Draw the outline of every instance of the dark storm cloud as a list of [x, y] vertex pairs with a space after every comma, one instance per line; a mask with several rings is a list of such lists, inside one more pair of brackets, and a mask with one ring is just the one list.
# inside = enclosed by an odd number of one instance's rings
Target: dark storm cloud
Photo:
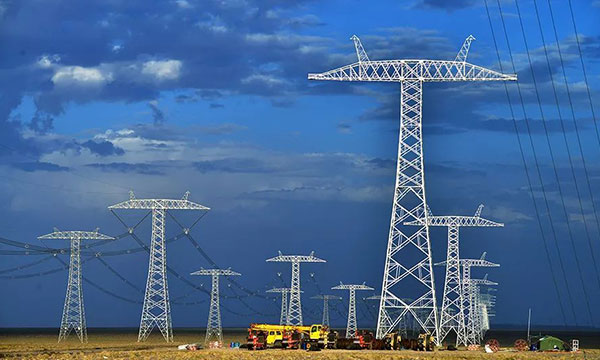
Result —
[[95, 163], [86, 165], [86, 166], [99, 169], [106, 171], [111, 171], [125, 173], [135, 173], [147, 175], [163, 175], [166, 173], [160, 169], [164, 166], [159, 165], [142, 163], [132, 163], [115, 162], [106, 164], [102, 163]]
[[53, 119], [49, 114], [44, 114], [37, 110], [28, 126], [30, 129], [37, 133], [44, 134], [49, 131], [53, 129]]
[[69, 168], [46, 162], [16, 162], [11, 164], [12, 167], [28, 172], [41, 171], [49, 171], [53, 172], [60, 171], [65, 171], [69, 170]]
[[114, 145], [112, 142], [104, 140], [105, 141], [99, 141], [89, 140], [81, 143], [81, 147], [89, 149], [93, 153], [97, 155], [103, 156], [118, 155], [122, 155], [125, 153], [124, 150]]
[[477, 1], [473, 0], [450, 0], [452, 1], [444, 0], [420, 0], [416, 2], [415, 7], [417, 8], [440, 9], [444, 10], [449, 11], [457, 10], [473, 6], [477, 4]]
[[149, 108], [151, 109], [153, 121], [154, 125], [161, 125], [164, 123], [165, 119], [165, 115], [163, 110], [162, 110], [158, 107], [158, 103], [156, 101], [152, 101], [148, 103]]
[[240, 158], [229, 158], [227, 159], [204, 161], [199, 161], [192, 164], [195, 169], [202, 173], [213, 172], [240, 173], [271, 173], [277, 170], [275, 168], [259, 160], [250, 158], [246, 159]]
[[[9, 119], [10, 112], [17, 107], [26, 94], [34, 97], [37, 114], [28, 124], [36, 133], [52, 129], [52, 117], [63, 113], [66, 104], [72, 102], [83, 103], [93, 101], [150, 101], [157, 98], [161, 91], [185, 88], [197, 90], [196, 94], [179, 96], [178, 101], [201, 100], [210, 101], [214, 109], [221, 105], [215, 101], [223, 96], [223, 92], [244, 93], [281, 97], [297, 91], [298, 86], [304, 86], [307, 69], [315, 64], [328, 64], [329, 55], [324, 47], [318, 47], [327, 39], [289, 35], [288, 30], [321, 24], [315, 16], [289, 16], [287, 10], [296, 9], [303, 1], [275, 2], [267, 0], [253, 0], [244, 2], [197, 1], [148, 3], [144, 1], [114, 2], [94, 1], [83, 4], [73, 1], [54, 3], [24, 1], [3, 3], [6, 8], [0, 27], [1, 56], [4, 64], [0, 72], [0, 127], [5, 138], [16, 147], [27, 145], [21, 134], [23, 119]], [[150, 103], [154, 122], [164, 122], [164, 112]], [[296, 74], [296, 79], [287, 79], [289, 74]], [[298, 63], [304, 67], [300, 72]]]

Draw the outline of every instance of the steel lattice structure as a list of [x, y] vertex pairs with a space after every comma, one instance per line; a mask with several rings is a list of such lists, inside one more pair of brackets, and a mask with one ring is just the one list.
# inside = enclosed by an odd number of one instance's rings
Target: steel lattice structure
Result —
[[287, 324], [301, 326], [303, 323], [301, 301], [300, 278], [300, 262], [316, 262], [323, 263], [327, 261], [314, 256], [314, 251], [309, 255], [283, 255], [279, 250], [279, 255], [275, 257], [265, 260], [268, 262], [290, 262], [292, 267], [289, 305], [287, 316]]
[[329, 309], [329, 300], [341, 300], [341, 297], [333, 295], [317, 295], [310, 298], [315, 299], [323, 300], [323, 309], [322, 324], [327, 326], [329, 327], [330, 326]]
[[465, 312], [463, 306], [461, 279], [459, 259], [459, 231], [460, 227], [502, 227], [504, 224], [485, 219], [480, 216], [483, 209], [483, 205], [479, 205], [474, 216], [434, 216], [427, 207], [428, 215], [426, 219], [412, 221], [403, 223], [406, 225], [417, 225], [442, 226], [448, 228], [446, 271], [444, 286], [444, 290], [438, 330], [438, 342], [441, 343], [452, 330], [456, 333], [456, 345], [467, 345], [467, 335], [465, 331]]
[[150, 334], [154, 327], [158, 327], [167, 342], [173, 341], [173, 336], [167, 278], [165, 233], [166, 210], [186, 210], [209, 211], [209, 208], [188, 200], [189, 192], [186, 192], [182, 199], [136, 199], [132, 191], [130, 193], [130, 199], [126, 201], [110, 206], [109, 210], [122, 209], [132, 210], [147, 209], [152, 210], [152, 230], [149, 261], [149, 267], [139, 331], [138, 341], [144, 341]]
[[205, 344], [208, 344], [213, 338], [218, 341], [219, 347], [223, 344], [223, 340], [220, 309], [219, 297], [219, 276], [240, 276], [241, 274], [231, 270], [232, 269], [202, 269], [191, 273], [193, 275], [211, 276], [212, 283], [211, 290], [211, 300], [209, 310], [208, 320], [205, 340]]
[[288, 301], [290, 290], [290, 288], [273, 288], [266, 291], [268, 293], [280, 293], [281, 295], [281, 306], [280, 321], [280, 325], [289, 325], [288, 318]]
[[365, 283], [359, 285], [353, 284], [344, 284], [340, 282], [340, 285], [331, 288], [334, 290], [349, 290], [349, 306], [347, 323], [346, 334], [346, 338], [355, 338], [357, 329], [356, 310], [356, 297], [355, 292], [358, 290], [374, 290], [374, 289], [364, 284]]
[[[435, 289], [428, 226], [424, 224], [414, 227], [401, 226], [404, 222], [427, 218], [423, 158], [422, 129], [422, 87], [424, 82], [501, 81], [516, 80], [518, 76], [504, 74], [475, 65], [466, 62], [470, 45], [474, 38], [470, 36], [466, 39], [455, 60], [384, 60], [374, 61], [369, 59], [358, 37], [353, 36], [358, 62], [325, 72], [308, 74], [309, 80], [384, 82], [400, 82], [400, 123], [396, 180], [384, 270], [376, 336], [380, 338], [395, 328], [407, 313], [411, 313], [425, 332], [436, 332], [438, 328]], [[419, 289], [415, 289], [417, 295], [411, 303], [404, 302], [402, 293], [416, 283]], [[412, 255], [409, 250], [421, 255], [417, 256]]]
[[65, 300], [59, 333], [58, 343], [64, 339], [74, 330], [82, 343], [87, 341], [87, 329], [85, 315], [82, 285], [82, 270], [80, 254], [81, 240], [114, 240], [113, 237], [99, 233], [99, 229], [92, 231], [61, 231], [55, 228], [53, 233], [37, 237], [41, 240], [56, 239], [70, 240], [70, 258], [68, 279]]
[[471, 295], [471, 310], [474, 315], [470, 318], [473, 320], [469, 324], [469, 328], [472, 334], [468, 334], [474, 338], [475, 338], [476, 342], [482, 342], [486, 331], [489, 329], [489, 320], [487, 317], [487, 309], [485, 304], [481, 300], [481, 286], [496, 286], [498, 283], [488, 280], [487, 275], [482, 279], [470, 279]]
[[485, 260], [486, 253], [484, 252], [480, 259], [460, 259], [460, 265], [462, 269], [463, 299], [463, 309], [465, 312], [465, 316], [466, 322], [464, 331], [467, 335], [467, 345], [474, 345], [479, 343], [478, 338], [476, 324], [476, 313], [474, 305], [474, 293], [476, 289], [473, 282], [471, 282], [471, 267], [498, 267], [501, 265]]

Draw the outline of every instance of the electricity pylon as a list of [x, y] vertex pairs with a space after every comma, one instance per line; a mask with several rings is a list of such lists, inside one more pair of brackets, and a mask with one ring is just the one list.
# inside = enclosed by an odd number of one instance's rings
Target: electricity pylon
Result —
[[472, 296], [474, 293], [473, 283], [471, 281], [471, 267], [499, 267], [500, 265], [489, 261], [485, 259], [486, 255], [485, 251], [479, 259], [460, 259], [460, 265], [462, 269], [462, 279], [461, 277], [463, 293], [463, 311], [465, 311], [465, 316], [466, 322], [464, 331], [467, 335], [467, 345], [474, 345], [478, 344], [474, 319], [476, 315], [473, 305], [474, 300]]
[[459, 330], [465, 328], [465, 315], [461, 304], [463, 303], [459, 259], [459, 231], [460, 227], [502, 227], [504, 224], [485, 219], [480, 216], [483, 209], [484, 205], [479, 205], [474, 216], [434, 216], [427, 206], [428, 216], [424, 219], [410, 221], [403, 224], [408, 225], [415, 225], [442, 226], [448, 228], [447, 250], [446, 271], [441, 311], [438, 332], [438, 342], [441, 343], [452, 330], [456, 333], [456, 345], [467, 344], [466, 333]]
[[55, 228], [53, 233], [37, 237], [41, 240], [54, 239], [59, 239], [70, 240], [70, 256], [68, 280], [64, 306], [59, 333], [58, 343], [64, 339], [74, 330], [82, 343], [87, 342], [87, 331], [84, 306], [82, 286], [82, 271], [80, 255], [81, 240], [114, 240], [113, 237], [99, 233], [99, 229], [92, 231], [61, 231]]
[[[358, 37], [352, 36], [359, 62], [321, 73], [308, 73], [308, 79], [313, 80], [383, 82], [400, 82], [400, 122], [396, 180], [384, 271], [376, 337], [380, 339], [395, 328], [407, 312], [412, 314], [422, 329], [428, 332], [436, 332], [438, 328], [435, 289], [428, 227], [425, 223], [415, 227], [403, 227], [402, 223], [427, 217], [424, 175], [422, 133], [422, 87], [424, 82], [495, 81], [517, 80], [517, 76], [503, 74], [466, 62], [469, 49], [474, 37], [468, 36], [454, 60], [370, 60]], [[408, 296], [416, 299], [409, 304], [401, 299]], [[415, 294], [406, 294], [410, 289], [415, 289]]]
[[209, 208], [188, 200], [189, 192], [185, 193], [182, 199], [136, 199], [134, 193], [130, 190], [130, 199], [108, 207], [111, 211], [118, 209], [148, 209], [152, 211], [152, 231], [150, 248], [149, 265], [147, 281], [138, 337], [138, 342], [145, 341], [155, 326], [158, 327], [167, 342], [173, 342], [173, 336], [167, 279], [165, 231], [166, 214], [167, 210], [192, 210], [207, 211]]
[[[469, 323], [472, 335], [476, 340], [478, 342], [482, 342], [485, 332], [489, 327], [489, 321], [487, 318], [487, 309], [481, 300], [481, 286], [496, 286], [498, 283], [488, 280], [487, 275], [482, 279], [470, 279], [469, 281], [471, 294], [470, 295], [471, 310], [473, 314], [472, 318], [472, 322]], [[484, 321], [487, 321], [487, 329], [484, 326]]]
[[265, 260], [268, 262], [291, 262], [291, 281], [290, 292], [289, 307], [287, 315], [287, 324], [301, 326], [303, 323], [301, 301], [300, 278], [300, 262], [318, 262], [323, 263], [327, 261], [314, 256], [314, 251], [309, 255], [283, 255], [279, 250], [279, 255], [275, 257]]
[[280, 325], [289, 325], [288, 318], [288, 301], [290, 290], [290, 288], [273, 288], [266, 291], [268, 293], [280, 293], [281, 295], [281, 308], [280, 321]]
[[327, 326], [328, 327], [330, 326], [329, 311], [329, 300], [341, 300], [341, 297], [333, 295], [317, 295], [310, 298], [315, 299], [323, 300], [323, 311], [322, 324]]
[[205, 340], [205, 344], [208, 344], [213, 338], [217, 340], [220, 348], [223, 342], [223, 336], [222, 332], [219, 297], [219, 276], [237, 276], [242, 275], [230, 269], [202, 269], [191, 273], [191, 275], [198, 275], [211, 276], [212, 281], [211, 292], [211, 300], [209, 310], [208, 320]]
[[340, 285], [331, 288], [334, 290], [349, 290], [349, 306], [347, 324], [346, 333], [345, 338], [354, 338], [356, 335], [357, 326], [356, 315], [356, 309], [355, 290], [375, 290], [370, 287], [365, 285], [364, 283], [359, 285], [353, 284], [344, 284], [340, 282]]

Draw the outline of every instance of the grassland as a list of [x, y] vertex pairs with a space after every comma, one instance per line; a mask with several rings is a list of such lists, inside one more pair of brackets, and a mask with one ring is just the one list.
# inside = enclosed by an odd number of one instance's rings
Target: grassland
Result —
[[[175, 343], [167, 344], [160, 335], [152, 335], [145, 343], [137, 343], [135, 334], [91, 334], [88, 344], [82, 344], [73, 336], [59, 344], [55, 334], [7, 335], [0, 336], [0, 358], [19, 359], [207, 359], [215, 360], [274, 359], [312, 359], [335, 360], [347, 359], [368, 360], [448, 359], [499, 359], [504, 360], [515, 359], [600, 359], [600, 350], [588, 350], [578, 353], [545, 353], [517, 352], [506, 349], [494, 354], [487, 354], [483, 352], [455, 351], [438, 351], [430, 353], [407, 351], [372, 351], [326, 350], [319, 352], [309, 352], [298, 350], [274, 350], [256, 351], [224, 349], [210, 349], [195, 351], [177, 351], [177, 344], [202, 342], [202, 334], [186, 333], [188, 334], [176, 334]], [[232, 341], [244, 342], [243, 334], [226, 335], [224, 340], [227, 344]]]

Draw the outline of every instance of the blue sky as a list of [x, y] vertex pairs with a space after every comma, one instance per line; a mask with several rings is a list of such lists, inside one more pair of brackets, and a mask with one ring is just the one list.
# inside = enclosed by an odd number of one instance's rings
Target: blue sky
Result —
[[[212, 208], [192, 233], [217, 264], [241, 272], [240, 284], [260, 292], [289, 278], [289, 267], [263, 262], [280, 250], [287, 254], [314, 251], [328, 263], [307, 265], [302, 271], [307, 319], [318, 320], [318, 301], [307, 300], [318, 291], [308, 275], [314, 272], [320, 288], [328, 288], [340, 282], [364, 282], [380, 290], [394, 180], [398, 124], [398, 84], [309, 83], [306, 73], [324, 71], [357, 61], [350, 35], [359, 35], [371, 59], [425, 58], [453, 59], [466, 36], [475, 35], [468, 61], [499, 71], [497, 54], [483, 1], [465, 0], [451, 2], [431, 0], [361, 2], [357, 1], [275, 1], [269, 0], [125, 2], [0, 1], [0, 211], [3, 221], [1, 237], [40, 245], [37, 236], [58, 229], [94, 229], [116, 236], [125, 230], [106, 207], [126, 199], [130, 188], [140, 197], [179, 197], [188, 189], [193, 200]], [[535, 324], [563, 324], [539, 230], [503, 85], [499, 83], [425, 84], [424, 129], [428, 202], [435, 214], [472, 214], [480, 203], [485, 203], [484, 216], [507, 224], [502, 229], [466, 229], [460, 234], [463, 257], [478, 257], [484, 251], [503, 267], [489, 271], [491, 279], [499, 282], [496, 324], [525, 323], [528, 307], [533, 307]], [[547, 1], [537, 1], [572, 158], [593, 247], [590, 253], [558, 116], [533, 1], [518, 1], [564, 196], [559, 196], [514, 0], [500, 1], [559, 245], [553, 246], [547, 213], [541, 209], [554, 271], [558, 271], [560, 254], [577, 314], [567, 313], [567, 325], [598, 325], [600, 291], [590, 254], [600, 258], [600, 242], [579, 152]], [[1, 279], [0, 326], [59, 326], [67, 272], [62, 272], [22, 279]], [[567, 2], [551, 1], [592, 192], [598, 189], [600, 153]], [[572, 1], [592, 98], [597, 111], [600, 48], [599, 1]], [[138, 326], [141, 305], [123, 302], [84, 283], [88, 326]], [[223, 305], [246, 316], [223, 311], [224, 325], [239, 326], [258, 320], [275, 321], [278, 302], [250, 296], [245, 303], [265, 314], [255, 314], [237, 299], [224, 300]], [[84, 275], [97, 284], [128, 299], [141, 299], [141, 294], [118, 279], [97, 259], [85, 263]], [[169, 244], [168, 262], [181, 275], [209, 265], [185, 238]], [[139, 288], [144, 286], [148, 256], [139, 253], [106, 258], [106, 262]], [[193, 306], [173, 305], [173, 326], [205, 326], [208, 303]], [[489, 8], [503, 66], [507, 73], [512, 67], [497, 2], [489, 0]], [[508, 85], [529, 168], [535, 166], [515, 83]], [[593, 316], [590, 320], [561, 203], [564, 198]], [[172, 299], [186, 295], [185, 302], [208, 298], [171, 275], [169, 285]], [[434, 261], [444, 260], [446, 237], [444, 229], [432, 229]], [[1, 270], [36, 261], [36, 256], [3, 256]], [[31, 274], [61, 266], [52, 259], [20, 272]], [[129, 237], [102, 248], [107, 251], [139, 246]], [[374, 324], [365, 305], [360, 303], [359, 324]], [[533, 189], [540, 208], [544, 207], [539, 181], [534, 177]], [[140, 238], [149, 242], [149, 221], [139, 227]], [[559, 276], [559, 291], [567, 308], [567, 288]], [[440, 296], [444, 279], [441, 267], [435, 271]], [[121, 213], [132, 224], [144, 213]], [[211, 282], [186, 276], [190, 281], [208, 287]], [[193, 214], [178, 214], [184, 222], [193, 223]], [[172, 222], [166, 229], [172, 237], [179, 230]], [[224, 284], [224, 293], [241, 292]]]

